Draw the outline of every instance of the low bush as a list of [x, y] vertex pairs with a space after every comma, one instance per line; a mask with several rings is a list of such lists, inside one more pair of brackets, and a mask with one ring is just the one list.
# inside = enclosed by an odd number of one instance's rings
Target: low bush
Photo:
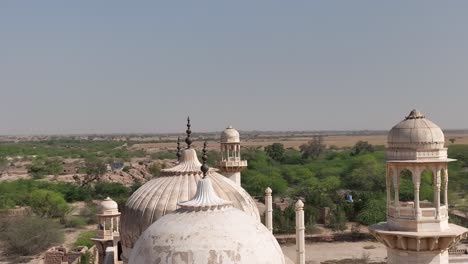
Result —
[[80, 234], [74, 244], [75, 247], [84, 246], [85, 246], [89, 248], [93, 246], [94, 244], [92, 240], [91, 242], [91, 238], [96, 237], [98, 231], [96, 230], [89, 230], [81, 233]]
[[80, 215], [86, 219], [87, 224], [97, 224], [97, 220], [98, 220], [96, 215], [98, 212], [98, 210], [97, 205], [92, 202], [87, 202], [85, 207], [81, 210]]
[[29, 217], [25, 217], [25, 218], [10, 224], [6, 227], [3, 236], [9, 247], [12, 252], [24, 255], [29, 255], [37, 253], [55, 244], [62, 243], [64, 235], [60, 225], [55, 221], [47, 218]]
[[88, 221], [88, 219], [82, 216], [68, 216], [70, 217], [66, 217], [64, 222], [64, 226], [68, 228], [79, 228], [84, 226], [87, 225]]

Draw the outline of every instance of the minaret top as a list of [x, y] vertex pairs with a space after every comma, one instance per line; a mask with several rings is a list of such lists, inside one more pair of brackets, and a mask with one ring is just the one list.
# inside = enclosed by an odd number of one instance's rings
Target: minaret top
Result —
[[426, 117], [423, 115], [422, 114], [419, 110], [413, 109], [405, 119], [407, 120], [410, 119], [421, 119]]
[[389, 132], [388, 137], [387, 160], [419, 160], [436, 159], [438, 160], [447, 158], [447, 152], [444, 146], [444, 134], [441, 128], [427, 118], [418, 110], [412, 110], [404, 119], [393, 127]]
[[221, 144], [226, 143], [240, 143], [240, 136], [238, 131], [231, 126], [229, 126], [222, 132], [221, 137]]
[[185, 140], [186, 144], [187, 144], [187, 148], [191, 148], [192, 140], [190, 137], [192, 132], [191, 130], [190, 117], [188, 117], [187, 120], [187, 128], [186, 132], [187, 136]]
[[178, 137], [177, 140], [177, 151], [176, 155], [179, 162], [181, 158], [181, 152], [180, 141], [180, 137]]

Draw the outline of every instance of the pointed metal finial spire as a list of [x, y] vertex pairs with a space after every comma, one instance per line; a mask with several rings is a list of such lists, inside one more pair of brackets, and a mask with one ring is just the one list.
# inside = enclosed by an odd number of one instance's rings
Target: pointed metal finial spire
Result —
[[190, 128], [191, 126], [190, 121], [190, 117], [188, 117], [187, 120], [187, 128], [186, 132], [187, 136], [185, 140], [186, 144], [187, 144], [187, 148], [191, 148], [192, 140], [190, 137], [191, 133], [191, 129]]
[[179, 162], [180, 161], [181, 155], [180, 149], [181, 151], [180, 142], [180, 137], [178, 137], [177, 140], [177, 151], [176, 155]]
[[203, 152], [202, 158], [203, 164], [201, 167], [201, 171], [203, 172], [203, 177], [204, 179], [207, 175], [207, 171], [208, 173], [209, 168], [207, 164], [207, 142], [205, 141], [204, 143], [202, 152]]

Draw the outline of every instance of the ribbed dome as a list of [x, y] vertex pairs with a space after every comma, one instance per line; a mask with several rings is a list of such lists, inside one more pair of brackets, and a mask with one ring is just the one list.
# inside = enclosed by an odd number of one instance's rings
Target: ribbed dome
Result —
[[[179, 208], [178, 202], [187, 200], [195, 195], [197, 187], [197, 182], [202, 178], [201, 164], [198, 160], [195, 150], [191, 149], [187, 149], [182, 152], [181, 162], [172, 168], [162, 170], [161, 176], [146, 183], [141, 187], [128, 199], [121, 216], [121, 238], [124, 249], [124, 255], [128, 256], [127, 248], [131, 249], [139, 237], [151, 224], [164, 215]], [[227, 178], [220, 174], [216, 173], [214, 169], [210, 169], [208, 173], [211, 179], [216, 194], [223, 199], [232, 202], [234, 207], [240, 209], [260, 223], [259, 213], [254, 200], [250, 196], [245, 190]]]
[[440, 127], [424, 117], [418, 110], [412, 110], [406, 118], [391, 129], [388, 135], [388, 148], [413, 149], [440, 149], [444, 148], [444, 135]]
[[215, 195], [211, 182], [210, 175], [198, 182], [197, 194], [190, 201], [179, 203], [181, 208], [162, 217], [148, 228], [137, 241], [130, 257], [130, 264], [149, 263], [171, 264], [176, 263], [220, 263], [227, 264], [231, 263], [258, 264], [285, 264], [284, 256], [278, 243], [273, 235], [260, 222], [241, 211], [232, 207], [230, 202], [224, 201]]
[[221, 137], [221, 143], [240, 143], [240, 136], [238, 131], [231, 126], [229, 126], [222, 132]]
[[101, 214], [113, 214], [118, 213], [118, 204], [113, 200], [109, 197], [108, 197], [102, 201], [100, 205], [101, 205]]

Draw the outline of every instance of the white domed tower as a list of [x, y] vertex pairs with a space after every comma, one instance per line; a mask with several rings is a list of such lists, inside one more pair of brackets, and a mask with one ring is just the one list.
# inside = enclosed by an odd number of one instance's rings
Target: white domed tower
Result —
[[[391, 129], [388, 136], [386, 188], [387, 194], [387, 222], [374, 225], [370, 228], [371, 232], [381, 243], [386, 244], [389, 264], [405, 263], [424, 264], [448, 263], [448, 249], [463, 237], [467, 229], [448, 223], [448, 162], [454, 160], [447, 158], [447, 150], [444, 146], [444, 134], [440, 128], [422, 115], [419, 111], [413, 110], [406, 118]], [[433, 201], [420, 201], [420, 189], [423, 172], [432, 175], [432, 184], [434, 197]], [[400, 201], [400, 183], [405, 176], [412, 182], [414, 193], [414, 200], [408, 201]]]
[[206, 155], [204, 155], [204, 163], [202, 168], [204, 176], [198, 182], [196, 194], [191, 200], [179, 203], [180, 208], [174, 212], [167, 214], [151, 225], [141, 236], [136, 243], [130, 258], [130, 264], [149, 263], [171, 264], [176, 263], [219, 263], [228, 264], [232, 263], [245, 264], [285, 264], [285, 259], [280, 247], [274, 236], [261, 223], [245, 213], [233, 207], [231, 202], [219, 198], [215, 193], [206, 163]]
[[229, 126], [222, 132], [221, 137], [220, 145], [221, 149], [221, 159], [218, 163], [218, 166], [222, 174], [240, 186], [241, 184], [241, 171], [247, 167], [247, 160], [241, 160], [240, 151], [240, 136], [238, 131], [231, 126]]
[[[101, 202], [100, 207], [101, 211], [97, 214], [99, 225], [98, 224], [99, 229], [97, 237], [91, 239], [95, 244], [98, 251], [98, 263], [100, 264], [104, 263], [104, 258], [106, 254], [110, 253], [109, 259], [114, 259], [115, 263], [118, 259], [118, 244], [120, 240], [119, 229], [120, 212], [118, 210], [118, 204], [113, 200], [109, 196]], [[112, 250], [108, 250], [108, 248], [112, 248]]]
[[[161, 175], [153, 180], [147, 182], [136, 191], [132, 195], [127, 201], [122, 213], [121, 222], [121, 235], [123, 254], [123, 260], [126, 264], [135, 243], [143, 232], [154, 222], [166, 214], [174, 211], [180, 207], [178, 203], [189, 199], [195, 195], [197, 188], [197, 184], [203, 175], [200, 169], [201, 164], [198, 159], [196, 151], [191, 146], [192, 142], [191, 137], [190, 122], [188, 119], [187, 139], [186, 137], [187, 148], [181, 151], [180, 161], [177, 165], [171, 168], [161, 170]], [[208, 173], [210, 177], [216, 195], [227, 201], [232, 201], [232, 206], [242, 211], [260, 223], [260, 216], [255, 202], [252, 198], [245, 190], [211, 168]]]

